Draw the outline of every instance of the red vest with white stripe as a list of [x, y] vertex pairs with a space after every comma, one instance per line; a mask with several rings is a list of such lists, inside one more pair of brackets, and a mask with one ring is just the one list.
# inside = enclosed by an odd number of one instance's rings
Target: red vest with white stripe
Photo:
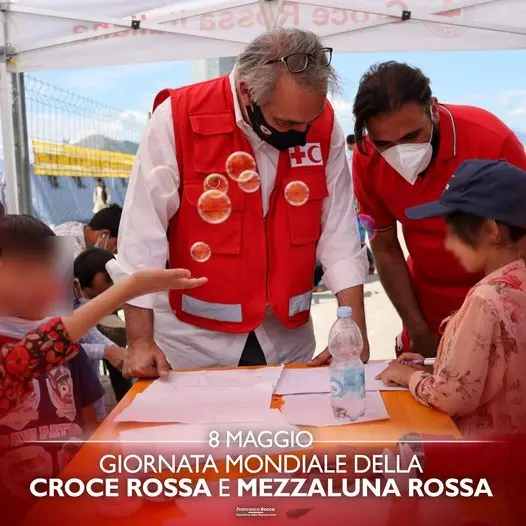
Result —
[[[180, 320], [202, 328], [229, 333], [245, 333], [255, 329], [263, 321], [267, 305], [284, 326], [291, 329], [298, 328], [308, 322], [312, 294], [317, 242], [321, 233], [322, 202], [328, 194], [325, 167], [329, 154], [334, 115], [328, 102], [322, 115], [308, 131], [308, 145], [280, 152], [276, 178], [266, 219], [263, 214], [261, 189], [253, 193], [244, 193], [235, 182], [229, 179], [228, 195], [232, 204], [232, 214], [221, 224], [209, 224], [200, 217], [196, 204], [203, 191], [204, 178], [213, 172], [226, 175], [225, 163], [228, 156], [235, 151], [245, 151], [255, 157], [251, 145], [236, 124], [232, 92], [228, 76], [217, 79], [175, 90], [165, 90], [156, 97], [154, 109], [166, 99], [171, 98], [177, 160], [180, 177], [180, 208], [169, 224], [169, 267], [189, 269], [195, 277], [206, 276], [209, 282], [200, 288], [184, 291], [170, 291], [170, 304]], [[291, 181], [303, 181], [310, 188], [309, 200], [302, 206], [292, 206], [285, 200], [284, 189]], [[206, 242], [211, 250], [211, 257], [204, 263], [193, 261], [189, 250], [195, 242]]]

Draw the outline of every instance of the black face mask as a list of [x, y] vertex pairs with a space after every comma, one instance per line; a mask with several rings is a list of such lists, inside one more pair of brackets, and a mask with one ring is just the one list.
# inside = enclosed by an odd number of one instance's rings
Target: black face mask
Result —
[[281, 132], [270, 126], [266, 121], [258, 104], [254, 103], [246, 108], [249, 120], [252, 128], [259, 138], [268, 143], [279, 151], [283, 151], [298, 146], [304, 146], [307, 141], [307, 132], [300, 132], [292, 130], [285, 132]]

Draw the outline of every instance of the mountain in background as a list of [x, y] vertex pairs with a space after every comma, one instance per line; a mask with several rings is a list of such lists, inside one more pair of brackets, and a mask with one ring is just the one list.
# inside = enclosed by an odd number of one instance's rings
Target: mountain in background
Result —
[[94, 149], [135, 155], [137, 152], [139, 144], [134, 142], [125, 140], [123, 141], [112, 139], [103, 135], [95, 134], [86, 137], [73, 144], [76, 146], [84, 147]]
[[[94, 134], [89, 136], [88, 136], [74, 144], [76, 146], [84, 147], [122, 153], [134, 155], [136, 154], [139, 146], [139, 144], [134, 142], [125, 140], [123, 141], [115, 140], [100, 134]], [[514, 130], [520, 141], [526, 146], [526, 132]], [[4, 170], [4, 160], [0, 156], [0, 175], [2, 175]]]
[[[84, 138], [76, 143], [74, 144], [77, 146], [122, 153], [136, 155], [138, 148], [138, 143], [127, 141], [123, 141], [115, 140], [99, 134], [95, 134]], [[520, 141], [526, 146], [526, 132], [514, 130]]]

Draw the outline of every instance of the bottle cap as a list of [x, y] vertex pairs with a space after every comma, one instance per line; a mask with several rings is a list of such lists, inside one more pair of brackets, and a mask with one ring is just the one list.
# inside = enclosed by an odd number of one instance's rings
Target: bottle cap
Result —
[[337, 317], [340, 318], [347, 318], [352, 316], [352, 308], [348, 306], [344, 306], [342, 307], [338, 307], [337, 312]]

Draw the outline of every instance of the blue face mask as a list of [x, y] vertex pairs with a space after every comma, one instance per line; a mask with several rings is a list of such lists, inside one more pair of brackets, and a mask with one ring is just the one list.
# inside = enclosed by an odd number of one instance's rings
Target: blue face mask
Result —
[[84, 296], [83, 292], [80, 286], [80, 283], [75, 278], [74, 285], [74, 291], [75, 303], [79, 306], [85, 304], [90, 300]]

